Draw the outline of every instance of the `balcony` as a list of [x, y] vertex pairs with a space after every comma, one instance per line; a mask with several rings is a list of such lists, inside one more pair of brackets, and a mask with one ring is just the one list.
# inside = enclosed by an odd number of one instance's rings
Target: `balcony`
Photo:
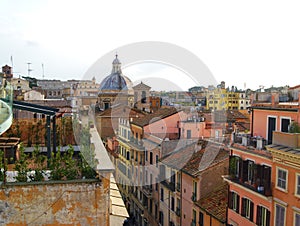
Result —
[[242, 160], [241, 158], [234, 156], [230, 156], [229, 172], [229, 176], [225, 178], [229, 181], [240, 185], [244, 187], [260, 194], [267, 197], [272, 196], [271, 183], [271, 167], [264, 165], [255, 164], [255, 163], [249, 160]]
[[144, 151], [145, 151], [145, 147], [144, 146], [143, 141], [133, 137], [131, 137], [129, 142], [128, 143], [131, 147], [137, 150]]
[[164, 181], [161, 181], [162, 186], [163, 185], [170, 190], [170, 191], [175, 192], [175, 183], [173, 182], [171, 182], [167, 180], [162, 180]]
[[9, 129], [12, 123], [13, 116], [12, 115], [12, 91], [12, 87], [8, 84], [4, 87], [0, 85], [0, 135], [4, 133], [5, 131]]
[[153, 189], [152, 190], [152, 185], [145, 185], [144, 187], [143, 185], [143, 190], [142, 190], [145, 195], [149, 198], [150, 198], [152, 197], [152, 193]]

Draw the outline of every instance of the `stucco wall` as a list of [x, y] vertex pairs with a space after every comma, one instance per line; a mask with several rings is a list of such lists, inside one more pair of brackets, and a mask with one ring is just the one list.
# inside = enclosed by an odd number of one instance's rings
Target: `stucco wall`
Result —
[[56, 183], [52, 182], [30, 183], [14, 183], [8, 184], [0, 189], [0, 225], [109, 225], [109, 180], [104, 179], [104, 181], [94, 180], [60, 181]]

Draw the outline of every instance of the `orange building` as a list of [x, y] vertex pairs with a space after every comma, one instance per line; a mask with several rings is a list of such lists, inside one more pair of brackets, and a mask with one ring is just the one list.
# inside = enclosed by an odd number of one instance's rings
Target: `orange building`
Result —
[[253, 147], [248, 145], [251, 141], [251, 137], [243, 136], [240, 141], [236, 135], [235, 142], [230, 148], [229, 176], [224, 177], [229, 185], [228, 207], [227, 220], [228, 224], [236, 226], [239, 225], [256, 225], [267, 226], [271, 225], [272, 201], [271, 172], [272, 162], [270, 153], [262, 148], [259, 151], [257, 147]]
[[251, 107], [251, 127], [252, 135], [262, 137], [266, 139], [268, 144], [272, 144], [272, 132], [275, 131], [288, 132], [290, 124], [293, 122], [300, 124], [299, 109], [300, 99], [298, 96], [298, 102], [281, 102], [275, 101], [278, 99], [275, 94], [273, 94], [271, 103], [264, 103], [256, 104]]
[[273, 159], [272, 180], [274, 184], [273, 198], [274, 226], [293, 226], [291, 225], [300, 226], [300, 149], [300, 133], [290, 134], [292, 133], [273, 132], [273, 144], [266, 147], [273, 154]]

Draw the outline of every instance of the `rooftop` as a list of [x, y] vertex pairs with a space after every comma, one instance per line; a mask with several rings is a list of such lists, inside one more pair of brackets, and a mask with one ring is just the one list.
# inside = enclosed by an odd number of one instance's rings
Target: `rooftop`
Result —
[[132, 124], [143, 127], [149, 124], [160, 120], [175, 114], [179, 112], [180, 111], [173, 107], [170, 107], [166, 108], [161, 108], [156, 111], [157, 112], [152, 113], [140, 118], [134, 118], [132, 122]]
[[169, 166], [178, 169], [182, 169], [186, 173], [194, 177], [199, 173], [211, 166], [216, 164], [224, 160], [229, 157], [229, 153], [224, 149], [222, 145], [205, 141], [201, 140], [203, 141], [193, 143], [184, 147], [179, 149], [172, 152], [163, 159], [161, 162]]
[[227, 204], [228, 190], [227, 185], [225, 182], [223, 185], [219, 187], [215, 190], [210, 193], [205, 197], [201, 198], [196, 204], [199, 207], [210, 215], [211, 215], [218, 220], [224, 223], [226, 222], [226, 212]]

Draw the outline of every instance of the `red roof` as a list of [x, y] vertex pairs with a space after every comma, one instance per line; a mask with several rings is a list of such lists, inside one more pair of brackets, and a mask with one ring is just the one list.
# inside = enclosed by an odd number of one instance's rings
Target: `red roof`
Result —
[[216, 164], [224, 160], [229, 157], [228, 151], [224, 150], [223, 146], [205, 141], [201, 141], [199, 142], [195, 142], [189, 145], [185, 145], [184, 147], [179, 149], [172, 152], [164, 158], [163, 157], [162, 163], [177, 169], [181, 169], [186, 173], [194, 177], [199, 173], [211, 166]]
[[137, 118], [133, 118], [133, 120], [132, 124], [142, 127], [154, 122], [158, 121], [165, 118], [175, 114], [179, 112], [180, 111], [173, 107], [170, 107], [166, 108], [161, 108], [159, 109], [155, 112], [147, 115], [143, 117]]
[[224, 183], [223, 185], [219, 187], [215, 190], [210, 193], [205, 197], [201, 198], [196, 204], [198, 206], [203, 210], [221, 222], [224, 223], [226, 222], [226, 214], [228, 195], [228, 187], [227, 183]]

